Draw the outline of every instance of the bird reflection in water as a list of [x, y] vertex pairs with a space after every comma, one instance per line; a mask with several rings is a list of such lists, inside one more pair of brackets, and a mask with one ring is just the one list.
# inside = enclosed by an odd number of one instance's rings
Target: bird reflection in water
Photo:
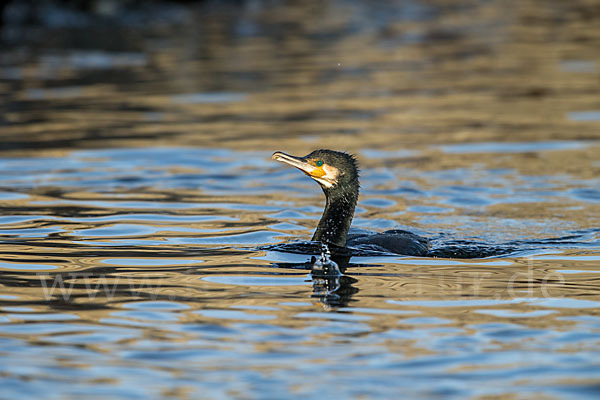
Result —
[[314, 256], [312, 261], [311, 271], [313, 282], [313, 293], [311, 297], [319, 299], [321, 302], [329, 306], [336, 307], [347, 306], [352, 294], [358, 292], [358, 289], [352, 286], [357, 280], [348, 276], [343, 275], [342, 271], [347, 267], [350, 257], [346, 255], [339, 254], [332, 256], [327, 244], [321, 244], [321, 256], [316, 261]]
[[358, 292], [358, 289], [351, 284], [358, 282], [357, 280], [351, 277], [344, 275], [335, 277], [331, 276], [313, 276], [313, 293], [311, 297], [316, 299], [328, 306], [333, 307], [342, 307], [347, 306], [353, 295]]
[[[313, 291], [311, 298], [317, 299], [324, 304], [330, 307], [342, 307], [347, 305], [350, 300], [352, 295], [358, 292], [358, 289], [351, 285], [357, 282], [357, 280], [344, 274], [351, 258], [350, 249], [340, 247], [333, 245], [318, 243], [320, 246], [320, 256], [312, 256], [310, 260], [304, 263], [278, 263], [272, 264], [276, 267], [282, 268], [303, 269], [310, 269], [313, 286]], [[312, 247], [305, 242], [304, 251], [310, 251], [308, 247]]]

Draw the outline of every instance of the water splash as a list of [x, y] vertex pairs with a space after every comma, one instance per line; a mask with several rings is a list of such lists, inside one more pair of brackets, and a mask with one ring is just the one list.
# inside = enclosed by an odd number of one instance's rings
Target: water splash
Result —
[[314, 262], [311, 269], [313, 275], [336, 276], [341, 276], [342, 273], [337, 263], [331, 259], [331, 254], [327, 244], [321, 243], [321, 254], [319, 258]]

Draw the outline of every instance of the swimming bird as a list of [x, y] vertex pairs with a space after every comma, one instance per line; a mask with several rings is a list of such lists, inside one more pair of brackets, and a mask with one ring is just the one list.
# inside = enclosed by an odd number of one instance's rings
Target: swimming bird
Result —
[[365, 233], [353, 234], [349, 232], [359, 195], [359, 171], [356, 157], [348, 153], [323, 149], [314, 151], [303, 157], [294, 156], [281, 152], [276, 152], [271, 156], [274, 160], [283, 162], [299, 169], [318, 183], [325, 194], [326, 202], [323, 214], [311, 240], [340, 247], [360, 247], [405, 255], [426, 256], [430, 247], [428, 239], [404, 230], [393, 230], [380, 233]]

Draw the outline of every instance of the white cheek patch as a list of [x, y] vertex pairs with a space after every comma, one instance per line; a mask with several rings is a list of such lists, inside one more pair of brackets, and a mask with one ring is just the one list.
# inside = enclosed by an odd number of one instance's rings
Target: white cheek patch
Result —
[[339, 170], [336, 168], [325, 164], [322, 168], [325, 173], [325, 175], [318, 177], [313, 176], [313, 180], [314, 179], [322, 185], [327, 188], [331, 188], [336, 184], [338, 175], [339, 175]]
[[337, 179], [340, 171], [336, 168], [327, 164], [322, 167], [325, 172], [324, 178], [326, 178], [332, 182], [333, 183], [337, 182]]

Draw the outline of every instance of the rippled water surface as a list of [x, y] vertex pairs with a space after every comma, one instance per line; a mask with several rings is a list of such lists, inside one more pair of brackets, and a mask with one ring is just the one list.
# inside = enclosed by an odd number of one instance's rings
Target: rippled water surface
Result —
[[[157, 11], [132, 12], [112, 21], [89, 19], [80, 27], [56, 9], [36, 29], [5, 25], [2, 30], [6, 48], [0, 56], [0, 249], [0, 398], [266, 398], [596, 399], [600, 394], [600, 55], [600, 4], [596, 1], [469, 1], [458, 4], [438, 0], [397, 2], [277, 2], [205, 3], [195, 7], [167, 6]], [[343, 277], [323, 278], [310, 273], [311, 254], [285, 251], [289, 243], [302, 245], [310, 239], [325, 203], [320, 188], [306, 176], [269, 158], [276, 149], [300, 156], [321, 147], [353, 151], [361, 163], [361, 195], [352, 227], [372, 230], [405, 229], [430, 237], [436, 245], [492, 247], [507, 250], [500, 256], [468, 259], [408, 257], [374, 254], [352, 257]]]

